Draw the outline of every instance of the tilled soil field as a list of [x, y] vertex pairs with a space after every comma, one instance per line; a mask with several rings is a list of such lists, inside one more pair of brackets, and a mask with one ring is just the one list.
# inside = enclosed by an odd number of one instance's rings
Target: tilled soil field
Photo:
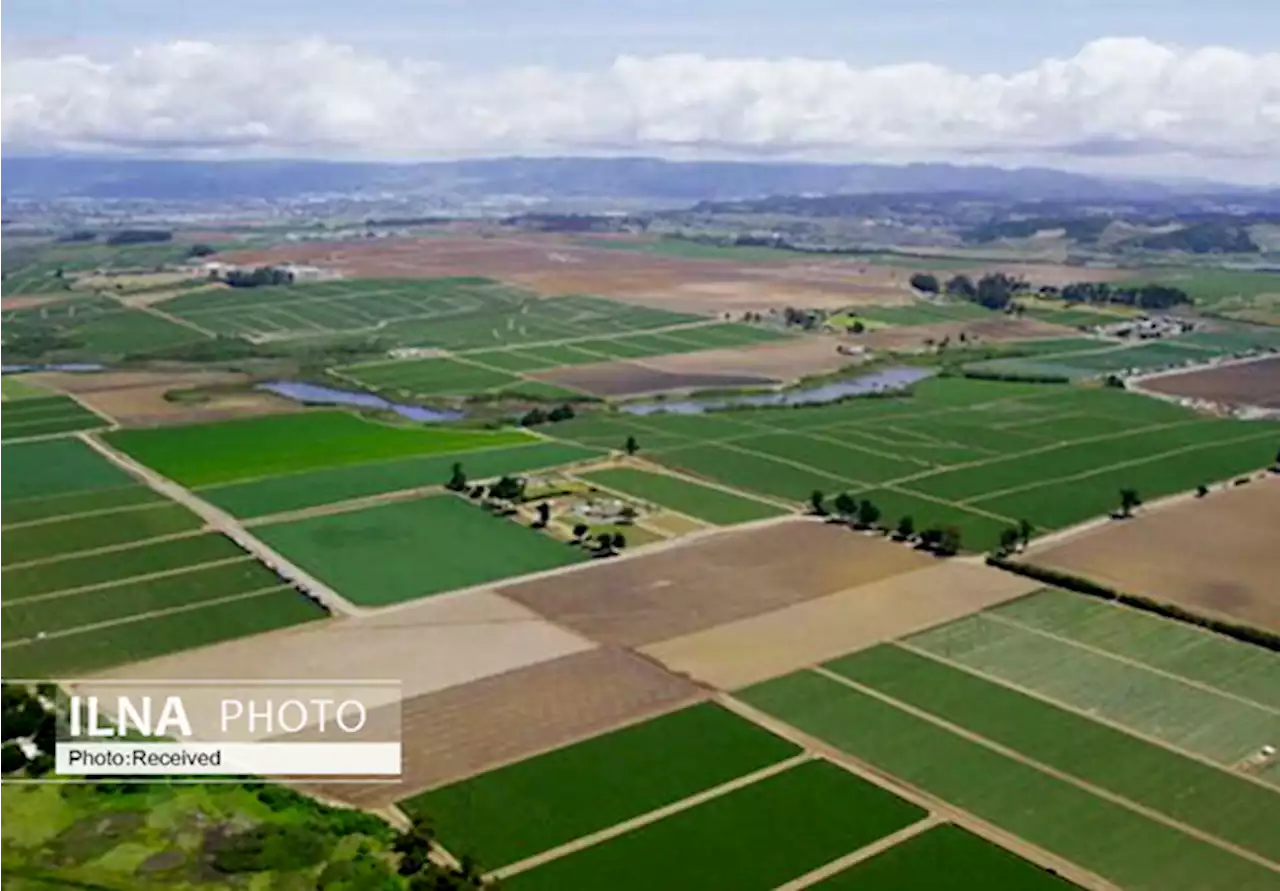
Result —
[[333, 784], [314, 787], [321, 795], [363, 807], [381, 807], [399, 799], [697, 701], [703, 693], [696, 685], [667, 672], [641, 657], [619, 650], [605, 648], [578, 653], [402, 702], [404, 780], [398, 784]]
[[1248, 624], [1280, 631], [1280, 587], [1277, 583], [1275, 530], [1280, 529], [1280, 478], [1273, 477], [1151, 511], [1128, 520], [1109, 524], [1043, 550], [1032, 547], [1024, 561], [1085, 577], [1120, 590], [1230, 617]]
[[592, 395], [603, 397], [629, 396], [663, 391], [750, 386], [767, 386], [781, 382], [771, 378], [746, 375], [703, 373], [684, 373], [661, 370], [636, 362], [608, 362], [596, 364], [569, 366], [531, 374], [536, 379], [584, 391]]
[[1027, 318], [998, 318], [884, 328], [851, 337], [851, 342], [874, 349], [885, 350], [907, 350], [927, 346], [926, 341], [939, 342], [946, 337], [956, 342], [962, 333], [975, 344], [1023, 340], [1035, 338], [1059, 338], [1070, 337], [1077, 333], [1075, 329]]
[[1163, 394], [1236, 405], [1248, 405], [1280, 409], [1280, 356], [1199, 371], [1162, 376], [1143, 380], [1140, 388]]
[[848, 590], [652, 645], [642, 651], [676, 672], [725, 690], [737, 689], [888, 640], [943, 623], [1035, 590], [1040, 583], [977, 564], [948, 561], [852, 588]]
[[573, 573], [504, 587], [500, 592], [559, 623], [605, 644], [641, 646], [822, 596], [927, 565], [933, 560], [903, 546], [852, 533], [847, 527], [798, 518], [673, 546], [655, 553], [609, 562]]

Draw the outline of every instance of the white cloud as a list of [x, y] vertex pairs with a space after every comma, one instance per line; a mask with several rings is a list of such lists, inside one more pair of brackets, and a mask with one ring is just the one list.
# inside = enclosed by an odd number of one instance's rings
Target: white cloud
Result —
[[1252, 54], [1219, 47], [1180, 50], [1141, 39], [1100, 39], [1069, 59], [1051, 59], [1014, 74], [968, 75], [925, 63], [859, 68], [839, 60], [714, 58], [692, 55], [620, 57], [608, 69], [578, 72], [531, 68], [459, 73], [433, 64], [379, 58], [319, 39], [276, 44], [175, 42], [147, 45], [115, 59], [6, 53], [3, 64], [3, 138], [7, 147], [217, 156], [353, 157], [399, 159], [511, 154], [616, 152], [792, 156], [833, 160], [1000, 159], [1054, 163], [1133, 162], [1195, 174], [1218, 168], [1266, 170], [1280, 140], [1280, 53]]

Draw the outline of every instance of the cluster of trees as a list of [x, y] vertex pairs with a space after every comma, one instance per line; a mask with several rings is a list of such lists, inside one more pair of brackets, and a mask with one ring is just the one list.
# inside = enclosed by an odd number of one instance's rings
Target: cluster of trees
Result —
[[106, 240], [106, 244], [115, 246], [148, 243], [160, 243], [172, 241], [173, 237], [172, 231], [166, 230], [138, 229], [125, 229], [110, 234]]
[[[268, 286], [281, 286], [293, 284], [293, 274], [288, 270], [271, 266], [263, 266], [250, 270], [230, 270], [221, 277], [229, 286], [245, 288]], [[216, 273], [212, 273], [212, 277], [217, 277]]]
[[198, 258], [212, 255], [216, 253], [216, 248], [210, 245], [202, 243], [198, 243], [192, 245], [187, 252], [187, 256], [191, 258]]
[[1252, 239], [1247, 226], [1217, 221], [1204, 221], [1190, 224], [1173, 231], [1149, 235], [1135, 242], [1138, 247], [1154, 250], [1176, 250], [1199, 254], [1210, 253], [1258, 253], [1261, 247]]
[[1139, 286], [1118, 286], [1103, 282], [1080, 282], [1066, 285], [1059, 289], [1049, 286], [1039, 289], [1042, 296], [1055, 297], [1071, 303], [1119, 304], [1145, 309], [1166, 309], [1179, 305], [1192, 303], [1191, 297], [1180, 288], [1154, 283], [1150, 283]]
[[[815, 515], [829, 517], [833, 514], [839, 521], [857, 529], [881, 530], [887, 533], [889, 529], [881, 525], [883, 514], [880, 508], [869, 499], [859, 499], [847, 493], [841, 493], [834, 498], [829, 509], [824, 492], [814, 489], [809, 500], [811, 512]], [[916, 541], [918, 547], [942, 556], [952, 556], [959, 552], [961, 545], [961, 533], [955, 526], [932, 525], [918, 532], [912, 515], [903, 515], [893, 527], [891, 535], [898, 541]]]
[[590, 527], [583, 523], [575, 524], [573, 529], [574, 543], [580, 546], [590, 546], [596, 556], [611, 556], [626, 548], [627, 542], [624, 533], [607, 531], [600, 533], [593, 538], [590, 537]]
[[783, 315], [784, 323], [789, 327], [798, 327], [808, 330], [813, 330], [820, 326], [823, 320], [823, 314], [812, 310], [804, 310], [789, 306], [784, 308]]
[[57, 736], [56, 717], [53, 707], [58, 689], [52, 684], [42, 684], [35, 687], [5, 683], [0, 689], [0, 716], [3, 732], [3, 744], [0, 748], [0, 772], [7, 776], [21, 773], [31, 777], [43, 776], [54, 768], [54, 748]]
[[532, 408], [522, 416], [519, 422], [521, 426], [530, 427], [548, 423], [555, 423], [571, 419], [576, 416], [572, 406], [568, 404], [563, 404], [552, 409], [548, 412], [538, 407]]
[[[974, 302], [992, 310], [1021, 312], [1026, 309], [1014, 301], [1017, 296], [1030, 293], [1030, 284], [1023, 279], [998, 272], [984, 275], [975, 281], [965, 274], [955, 275], [944, 283], [931, 273], [916, 273], [910, 279], [911, 286], [922, 293], [935, 294], [945, 293], [949, 296]], [[1118, 286], [1103, 282], [1077, 282], [1060, 287], [1044, 286], [1037, 291], [1040, 296], [1072, 303], [1117, 304], [1158, 310], [1192, 302], [1190, 296], [1179, 288], [1153, 283], [1136, 286]]]

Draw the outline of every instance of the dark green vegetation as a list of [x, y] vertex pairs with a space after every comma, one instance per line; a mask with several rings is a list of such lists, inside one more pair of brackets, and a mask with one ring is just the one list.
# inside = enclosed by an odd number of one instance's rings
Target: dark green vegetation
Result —
[[1280, 863], [1280, 838], [1271, 828], [1280, 817], [1280, 795], [1260, 785], [1016, 691], [895, 646], [883, 645], [836, 660], [827, 666], [836, 673], [1016, 751], [1029, 758]]
[[664, 890], [731, 888], [741, 891], [770, 889], [921, 819], [925, 811], [825, 761], [816, 761], [803, 764], [606, 841], [504, 880], [503, 888], [564, 890], [609, 888], [613, 891], [652, 890], [655, 872], [661, 872]]
[[535, 441], [528, 433], [516, 430], [493, 431], [386, 424], [343, 411], [313, 411], [300, 413], [177, 427], [114, 431], [106, 436], [111, 444], [168, 477], [190, 487], [204, 486], [262, 477], [429, 454], [516, 445]]
[[971, 891], [1063, 891], [1077, 887], [1060, 877], [954, 825], [943, 824], [906, 840], [812, 887], [821, 891]]
[[843, 491], [874, 502], [887, 526], [910, 514], [916, 529], [955, 527], [965, 549], [988, 549], [998, 542], [1001, 532], [1026, 518], [1037, 532], [1064, 527], [1116, 509], [1119, 489], [1133, 487], [1147, 500], [1264, 467], [1273, 459], [1280, 428], [1275, 424], [1206, 419], [1177, 406], [1114, 389], [1091, 389], [936, 377], [917, 384], [910, 396], [857, 399], [834, 405], [785, 409], [749, 409], [690, 416], [666, 415], [591, 414], [547, 428], [554, 436], [593, 446], [618, 449], [633, 435], [647, 459], [733, 487], [801, 504], [816, 490], [833, 496]]
[[[16, 522], [8, 513], [11, 502], [116, 488], [135, 483], [134, 479], [80, 440], [71, 438], [37, 442], [5, 445], [0, 451], [4, 469], [2, 492], [6, 513], [5, 522]], [[20, 510], [36, 509], [24, 505]]]
[[799, 748], [712, 704], [701, 704], [582, 742], [419, 795], [401, 804], [410, 815], [432, 819], [443, 845], [456, 855], [468, 853], [492, 869], [510, 864], [635, 817], [799, 754]]
[[146, 310], [129, 308], [108, 296], [81, 292], [67, 292], [65, 299], [30, 308], [6, 311], [3, 315], [6, 357], [11, 360], [71, 361], [76, 360], [112, 360], [158, 353], [176, 346], [210, 340], [208, 335]]
[[135, 485], [82, 493], [74, 493], [46, 498], [35, 498], [6, 502], [4, 508], [4, 520], [7, 527], [21, 523], [31, 523], [50, 520], [65, 516], [99, 512], [108, 512], [160, 503], [164, 497], [143, 485]]
[[270, 335], [277, 337], [321, 336], [341, 331], [375, 330], [379, 339], [389, 345], [430, 346], [458, 350], [551, 341], [602, 334], [620, 333], [694, 321], [695, 317], [619, 304], [591, 297], [544, 298], [486, 278], [460, 277], [433, 279], [357, 279], [297, 284], [286, 286], [190, 292], [161, 303], [162, 310], [221, 335]]
[[170, 503], [158, 503], [153, 506], [130, 511], [61, 518], [45, 523], [9, 528], [4, 532], [3, 564], [7, 566], [192, 531], [201, 527], [204, 522], [184, 507]]
[[701, 486], [678, 477], [626, 468], [615, 468], [579, 475], [585, 481], [713, 523], [726, 525], [762, 519], [783, 514], [785, 510], [774, 505], [705, 486]]
[[255, 535], [355, 603], [366, 605], [383, 605], [498, 579], [567, 565], [586, 559], [583, 553], [523, 525], [485, 511], [457, 496], [442, 495], [409, 501], [401, 501], [346, 512], [253, 527]]
[[1206, 888], [1261, 891], [1275, 886], [1275, 872], [998, 752], [879, 699], [814, 672], [801, 672], [755, 686], [740, 695], [751, 704], [945, 801], [1103, 877], [1121, 887], [1161, 889], [1165, 891], [1202, 891]]
[[4, 402], [0, 413], [4, 440], [46, 436], [108, 426], [110, 422], [88, 410], [68, 396], [57, 395]]
[[474, 480], [524, 472], [597, 457], [600, 451], [560, 443], [537, 442], [506, 448], [490, 448], [344, 466], [201, 489], [200, 496], [238, 517], [251, 518], [408, 489], [444, 485], [449, 479], [453, 464], [461, 463], [467, 476]]

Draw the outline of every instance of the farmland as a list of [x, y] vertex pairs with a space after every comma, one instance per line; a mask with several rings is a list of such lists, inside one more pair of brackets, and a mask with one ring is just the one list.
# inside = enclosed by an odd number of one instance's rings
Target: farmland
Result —
[[107, 427], [110, 422], [88, 410], [66, 395], [36, 397], [4, 402], [0, 414], [3, 420], [3, 436], [4, 440], [49, 436], [83, 430]]
[[10, 338], [14, 338], [22, 357], [43, 358], [50, 354], [58, 358], [79, 358], [109, 359], [160, 352], [175, 346], [210, 339], [208, 334], [151, 311], [127, 307], [110, 297], [66, 291], [66, 299], [49, 301], [38, 306], [4, 311], [3, 318]]
[[586, 558], [585, 554], [519, 524], [490, 514], [458, 497], [442, 495], [255, 527], [254, 534], [358, 604], [383, 605], [503, 578], [572, 564]]
[[158, 429], [119, 430], [104, 437], [109, 443], [169, 478], [189, 486], [207, 486], [269, 476], [436, 453], [515, 445], [534, 441], [530, 435], [519, 430], [483, 431], [447, 428], [428, 429], [383, 423], [341, 411], [317, 411], [306, 413]]
[[7, 510], [10, 502], [111, 489], [132, 484], [135, 480], [82, 442], [72, 437], [31, 443], [9, 444], [0, 449], [5, 470], [2, 496]]
[[775, 410], [735, 410], [700, 416], [611, 414], [572, 420], [551, 428], [554, 436], [588, 446], [619, 448], [627, 436], [635, 436], [645, 459], [737, 489], [800, 504], [815, 490], [831, 495], [844, 490], [877, 503], [887, 524], [910, 514], [918, 530], [932, 524], [956, 526], [967, 548], [984, 549], [994, 544], [1001, 530], [1026, 518], [1040, 532], [1060, 528], [1115, 509], [1118, 489], [1132, 485], [1147, 499], [1260, 468], [1273, 458], [1276, 425], [1204, 419], [1184, 409], [1115, 390], [949, 379], [924, 380], [909, 397], [856, 400], [836, 405]]
[[1280, 409], [1280, 356], [1203, 370], [1161, 376], [1141, 381], [1141, 389], [1168, 395], [1228, 404], [1254, 405]]
[[673, 476], [628, 468], [613, 468], [580, 475], [582, 479], [594, 484], [651, 502], [712, 523], [729, 524], [752, 521], [782, 514], [784, 510], [767, 503], [739, 496], [726, 491], [698, 485]]

